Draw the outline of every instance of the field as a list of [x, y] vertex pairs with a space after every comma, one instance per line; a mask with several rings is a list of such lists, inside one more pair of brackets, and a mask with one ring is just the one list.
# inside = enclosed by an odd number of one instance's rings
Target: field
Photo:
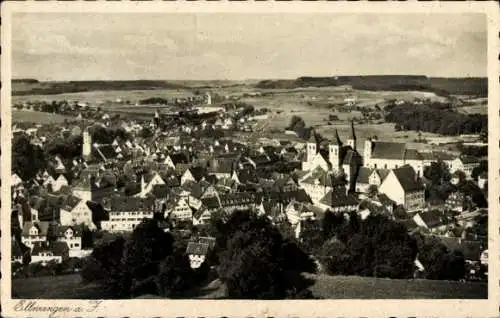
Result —
[[483, 299], [487, 298], [487, 283], [471, 282], [464, 283], [449, 281], [436, 281], [420, 279], [410, 280], [398, 280], [366, 277], [346, 276], [308, 275], [310, 277], [315, 279], [315, 283], [310, 289], [316, 297], [327, 299], [350, 299], [354, 298], [367, 299]]
[[[415, 280], [397, 280], [377, 278], [350, 276], [333, 276], [308, 274], [306, 277], [314, 280], [314, 284], [310, 288], [314, 296], [321, 299], [480, 299], [487, 298], [487, 283], [471, 282], [463, 283], [447, 281]], [[107, 298], [99, 286], [92, 284], [85, 285], [81, 283], [79, 274], [51, 277], [41, 277], [17, 279], [12, 281], [13, 285], [13, 298], [39, 298], [46, 299], [57, 298], [74, 299], [81, 298], [88, 299]], [[215, 280], [202, 289], [198, 298], [225, 298], [225, 288], [219, 281]]]
[[69, 121], [77, 119], [75, 117], [56, 114], [40, 112], [32, 111], [20, 111], [13, 109], [12, 112], [12, 123], [21, 123], [25, 122], [41, 124], [58, 124], [63, 123], [66, 118]]
[[79, 274], [70, 274], [72, 275], [50, 276], [12, 279], [12, 298], [24, 298], [31, 299], [35, 298], [48, 299], [94, 299], [107, 298], [100, 286], [93, 284], [85, 284], [81, 283], [81, 278]]

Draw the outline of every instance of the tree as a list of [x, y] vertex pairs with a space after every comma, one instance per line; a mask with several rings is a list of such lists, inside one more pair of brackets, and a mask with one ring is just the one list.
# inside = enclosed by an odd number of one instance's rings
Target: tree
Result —
[[310, 269], [312, 263], [307, 254], [303, 253], [293, 241], [285, 241], [277, 228], [273, 226], [267, 218], [257, 216], [250, 211], [239, 211], [232, 214], [221, 228], [226, 238], [225, 246], [219, 255], [219, 261], [218, 272], [221, 279], [227, 286], [228, 296], [232, 298], [271, 299], [283, 299], [288, 295], [294, 297], [304, 296], [305, 282], [294, 274], [293, 279], [288, 279], [288, 272], [298, 272]]
[[152, 130], [148, 127], [143, 127], [138, 135], [142, 138], [146, 139], [151, 137], [155, 135], [154, 134]]
[[161, 262], [158, 277], [157, 275], [156, 282], [160, 295], [171, 298], [181, 296], [183, 292], [190, 288], [193, 284], [194, 271], [191, 269], [189, 260], [186, 254], [173, 253], [173, 255], [169, 255], [165, 260]]
[[477, 181], [479, 175], [484, 172], [488, 173], [488, 161], [486, 160], [481, 160], [478, 167], [475, 167], [472, 171], [471, 175], [472, 179]]
[[124, 266], [123, 270], [129, 273], [133, 280], [140, 281], [157, 274], [160, 262], [172, 253], [173, 239], [171, 235], [158, 227], [158, 223], [154, 220], [150, 219], [145, 219], [136, 227], [124, 246], [124, 249], [122, 262]]
[[17, 135], [13, 138], [12, 145], [12, 170], [23, 180], [27, 181], [33, 179], [39, 171], [45, 169], [46, 165], [46, 160], [42, 149], [38, 146], [31, 144], [30, 140], [24, 135]]
[[368, 187], [367, 192], [368, 197], [373, 198], [378, 194], [378, 188], [377, 186], [372, 184]]

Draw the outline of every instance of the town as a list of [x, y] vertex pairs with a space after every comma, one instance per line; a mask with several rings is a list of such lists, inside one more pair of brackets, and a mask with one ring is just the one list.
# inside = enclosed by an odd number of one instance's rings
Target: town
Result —
[[[109, 103], [146, 108], [148, 112], [116, 111], [105, 104], [82, 101], [26, 101], [12, 105], [17, 113], [61, 114], [70, 118], [57, 125], [14, 121], [12, 135], [12, 274], [14, 278], [85, 271], [85, 260], [95, 254], [95, 249], [119, 237], [127, 237], [146, 220], [154, 221], [162, 231], [181, 237], [191, 269], [196, 270], [209, 261], [217, 239], [210, 230], [214, 219], [247, 211], [279, 228], [286, 227], [292, 239], [298, 242], [315, 262], [318, 272], [346, 274], [327, 252], [333, 241], [324, 238], [318, 241], [317, 232], [334, 218], [366, 220], [378, 216], [405, 229], [405, 235], [422, 240], [417, 253], [411, 257], [411, 276], [415, 278], [448, 279], [465, 281], [486, 280], [488, 260], [487, 205], [488, 174], [487, 155], [473, 150], [479, 147], [461, 145], [461, 151], [411, 149], [405, 142], [388, 141], [376, 136], [361, 139], [359, 131], [365, 122], [386, 117], [390, 107], [429, 103], [421, 100], [405, 101], [392, 100], [386, 108], [377, 108], [378, 116], [364, 115], [363, 119], [343, 121], [348, 125], [347, 133], [340, 133], [334, 126], [338, 118], [329, 118], [328, 138], [313, 127], [306, 128], [303, 118], [295, 115], [287, 128], [268, 137], [263, 131], [269, 120], [279, 112], [269, 108], [258, 108], [237, 98], [216, 96], [208, 90], [181, 98], [151, 98], [133, 101], [119, 98]], [[456, 276], [447, 276], [451, 265], [446, 263], [441, 270], [435, 268], [436, 257], [461, 259], [463, 269]], [[356, 99], [347, 99], [335, 107], [350, 109], [356, 106]], [[374, 276], [392, 277], [382, 271]]]

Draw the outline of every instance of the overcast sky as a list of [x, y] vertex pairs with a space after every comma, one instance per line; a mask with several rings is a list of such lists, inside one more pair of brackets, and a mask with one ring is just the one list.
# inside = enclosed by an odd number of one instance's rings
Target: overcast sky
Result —
[[15, 13], [13, 17], [12, 51], [13, 55], [13, 78], [28, 77], [43, 80], [184, 79], [232, 79], [295, 78], [301, 76], [321, 76], [371, 74], [412, 74], [449, 77], [487, 76], [487, 29], [485, 16], [480, 14], [387, 14], [383, 15], [363, 14], [228, 14], [158, 14], [145, 13], [127, 14], [45, 13]]

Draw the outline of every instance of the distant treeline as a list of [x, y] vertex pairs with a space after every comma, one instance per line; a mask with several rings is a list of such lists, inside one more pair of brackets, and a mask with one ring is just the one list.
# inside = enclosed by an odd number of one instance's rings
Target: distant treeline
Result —
[[35, 84], [39, 83], [39, 81], [35, 79], [26, 78], [22, 78], [20, 79], [12, 79], [12, 83], [27, 84]]
[[435, 78], [423, 76], [411, 76], [395, 75], [381, 76], [375, 75], [373, 76], [349, 76], [327, 77], [300, 77], [294, 80], [264, 80], [256, 84], [256, 87], [262, 89], [288, 89], [308, 87], [325, 87], [332, 86], [351, 85], [353, 89], [381, 91], [421, 91], [432, 92], [438, 95], [447, 96], [451, 94], [464, 95], [487, 96], [487, 78]]
[[43, 85], [42, 87], [38, 86], [28, 90], [16, 90], [15, 85], [13, 88], [12, 95], [16, 96], [37, 94], [44, 95], [48, 95], [79, 92], [92, 91], [123, 90], [121, 91], [134, 90], [172, 89], [183, 89], [185, 86], [164, 81], [148, 80], [120, 81], [79, 81], [57, 82], [39, 82], [35, 80], [26, 79], [28, 80], [13, 80], [12, 83], [26, 83]]
[[475, 134], [480, 133], [487, 128], [487, 115], [479, 114], [463, 114], [451, 109], [435, 107], [431, 105], [416, 105], [408, 103], [403, 105], [389, 106], [384, 109], [388, 112], [384, 118], [388, 122], [396, 123], [396, 130], [411, 130], [435, 133], [446, 135]]

